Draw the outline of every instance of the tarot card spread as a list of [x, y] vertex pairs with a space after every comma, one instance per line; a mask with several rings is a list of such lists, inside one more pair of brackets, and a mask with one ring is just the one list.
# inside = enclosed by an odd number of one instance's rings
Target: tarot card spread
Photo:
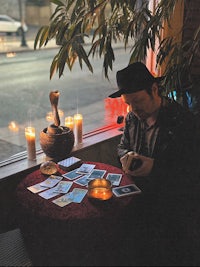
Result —
[[75, 188], [74, 187], [73, 191], [66, 194], [52, 201], [52, 202], [61, 207], [63, 207], [73, 202], [76, 203], [81, 203], [81, 202], [86, 194], [88, 190], [85, 189]]

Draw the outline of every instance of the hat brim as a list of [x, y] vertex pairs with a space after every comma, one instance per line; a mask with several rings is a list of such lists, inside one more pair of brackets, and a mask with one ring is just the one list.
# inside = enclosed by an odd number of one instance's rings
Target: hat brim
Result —
[[119, 90], [114, 93], [113, 93], [107, 97], [113, 98], [116, 98], [122, 96], [120, 95], [124, 94], [124, 90], [122, 89]]
[[[108, 96], [108, 97], [112, 98], [116, 98], [119, 97], [123, 94], [129, 94], [134, 93], [138, 91], [141, 91], [141, 89], [135, 90], [132, 92], [133, 91], [128, 91], [124, 89], [121, 89], [117, 91]], [[164, 78], [164, 76], [160, 76], [162, 77], [158, 77], [154, 78], [154, 79], [156, 83], [160, 83]]]

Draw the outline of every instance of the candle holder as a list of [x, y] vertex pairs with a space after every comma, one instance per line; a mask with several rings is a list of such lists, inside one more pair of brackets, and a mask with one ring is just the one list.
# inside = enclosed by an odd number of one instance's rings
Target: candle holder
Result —
[[113, 194], [112, 191], [112, 185], [110, 181], [104, 178], [98, 178], [91, 180], [88, 184], [88, 197], [92, 199], [103, 200], [107, 200], [111, 198]]

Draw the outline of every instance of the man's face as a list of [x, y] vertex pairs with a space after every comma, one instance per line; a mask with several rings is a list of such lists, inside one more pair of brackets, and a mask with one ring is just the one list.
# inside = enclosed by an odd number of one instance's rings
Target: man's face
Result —
[[145, 91], [147, 90], [143, 90], [130, 94], [123, 94], [122, 97], [123, 101], [128, 104], [130, 109], [129, 110], [133, 112], [139, 119], [146, 119], [152, 115], [155, 111], [157, 111], [160, 105], [160, 98], [157, 93], [158, 92], [156, 88], [152, 88], [152, 95], [150, 95]]

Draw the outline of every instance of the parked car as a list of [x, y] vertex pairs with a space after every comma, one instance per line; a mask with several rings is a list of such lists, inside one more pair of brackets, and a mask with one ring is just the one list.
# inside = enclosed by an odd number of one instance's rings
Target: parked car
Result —
[[[21, 22], [14, 19], [7, 15], [0, 15], [0, 33], [7, 33], [5, 34], [10, 35], [14, 33], [17, 35], [21, 35], [22, 31], [22, 24]], [[25, 33], [28, 29], [27, 25], [24, 22], [23, 25], [23, 29]]]

